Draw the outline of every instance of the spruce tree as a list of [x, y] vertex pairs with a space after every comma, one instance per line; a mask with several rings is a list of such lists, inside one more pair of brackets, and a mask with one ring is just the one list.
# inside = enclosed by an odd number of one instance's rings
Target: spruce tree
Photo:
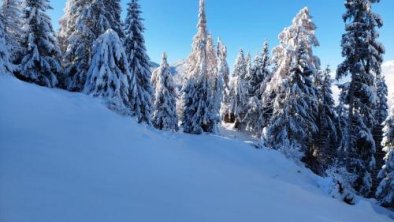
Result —
[[121, 40], [122, 39], [125, 37], [123, 26], [121, 19], [122, 10], [121, 7], [121, 1], [119, 0], [108, 0], [104, 1], [104, 6], [106, 10], [106, 16], [110, 25], [111, 29], [112, 29], [117, 33]]
[[375, 190], [378, 184], [378, 180], [377, 176], [381, 168], [383, 167], [384, 163], [385, 151], [384, 153], [382, 144], [383, 136], [383, 122], [387, 119], [388, 115], [388, 103], [387, 99], [388, 93], [388, 89], [383, 75], [380, 74], [376, 76], [376, 86], [377, 100], [377, 104], [375, 112], [375, 126], [373, 130], [373, 134], [376, 146], [375, 161], [376, 159], [376, 168], [373, 172], [373, 187]]
[[262, 53], [256, 56], [249, 75], [246, 77], [246, 81], [248, 93], [248, 100], [245, 117], [243, 121], [246, 126], [246, 130], [255, 135], [260, 137], [263, 131], [265, 120], [264, 111], [263, 113], [262, 97], [266, 82], [269, 78], [271, 74], [269, 69], [270, 63], [269, 50], [268, 43], [264, 43], [264, 45]]
[[226, 88], [228, 89], [230, 78], [230, 70], [229, 66], [227, 62], [227, 48], [220, 39], [218, 39], [217, 48], [218, 67], [218, 75], [223, 77], [224, 84], [224, 88]]
[[58, 38], [61, 49], [64, 54], [63, 64], [66, 68], [66, 72], [68, 77], [67, 88], [72, 91], [82, 91], [85, 84], [88, 68], [89, 70], [92, 54], [92, 49], [94, 41], [101, 35], [109, 29], [115, 30], [120, 37], [123, 37], [124, 35], [120, 18], [120, 4], [118, 0], [95, 0], [91, 1], [87, 0], [68, 0], [65, 9], [65, 14], [60, 21], [61, 26]]
[[[91, 23], [87, 21], [95, 21], [97, 20], [94, 15], [90, 10], [91, 5], [91, 1], [85, 0], [68, 0], [66, 4], [65, 14], [60, 21], [60, 31], [58, 35], [58, 39], [60, 47], [64, 55], [63, 58], [63, 64], [67, 78], [66, 79], [65, 87], [69, 90], [78, 92], [83, 91], [87, 76], [87, 72], [89, 68], [92, 55], [92, 49], [94, 41], [98, 38], [94, 31]], [[107, 29], [110, 27], [104, 27]]]
[[226, 45], [225, 47], [219, 38], [217, 47], [218, 63], [218, 74], [219, 78], [223, 79], [223, 84], [222, 103], [220, 109], [220, 114], [221, 120], [227, 122], [226, 118], [229, 114], [230, 102], [231, 98], [230, 97], [230, 70], [229, 66], [227, 62], [227, 50]]
[[167, 61], [167, 57], [164, 52], [160, 67], [155, 70], [152, 75], [152, 83], [154, 90], [153, 103], [152, 125], [156, 128], [161, 130], [178, 131], [178, 121], [176, 109], [176, 93], [175, 86], [173, 82], [173, 78], [170, 71], [170, 67]]
[[345, 59], [339, 66], [337, 70], [337, 79], [351, 77], [349, 82], [342, 92], [345, 98], [345, 103], [348, 107], [347, 128], [347, 134], [349, 135], [345, 144], [345, 149], [347, 157], [346, 163], [348, 171], [357, 177], [353, 184], [354, 189], [361, 194], [366, 196], [370, 194], [372, 186], [372, 179], [371, 174], [375, 167], [375, 162], [376, 142], [373, 136], [373, 130], [376, 125], [375, 113], [377, 102], [375, 83], [375, 78], [381, 71], [381, 66], [383, 59], [384, 48], [377, 40], [379, 36], [377, 29], [383, 26], [383, 22], [379, 16], [372, 11], [372, 5], [380, 0], [347, 0], [345, 3], [346, 10], [343, 19], [346, 24], [346, 31], [342, 38], [342, 54]]
[[307, 159], [311, 152], [310, 147], [312, 136], [317, 131], [317, 127], [315, 123], [316, 109], [317, 105], [316, 90], [313, 84], [312, 80], [316, 74], [320, 64], [318, 59], [313, 53], [313, 48], [319, 45], [314, 33], [317, 26], [313, 24], [308, 8], [303, 8], [294, 19], [292, 25], [284, 30], [280, 35], [280, 40], [281, 44], [274, 50], [274, 58], [277, 59], [277, 67], [267, 89], [268, 96], [271, 100], [272, 108], [272, 113], [268, 126], [264, 131], [264, 142], [269, 146], [275, 149], [281, 149], [287, 156], [297, 159], [304, 157]]
[[25, 0], [25, 6], [23, 18], [25, 20], [24, 33], [22, 37], [22, 44], [23, 56], [20, 62], [20, 69], [17, 75], [18, 78], [26, 81], [35, 83], [42, 86], [53, 87], [58, 86], [60, 80], [62, 80], [62, 68], [60, 62], [61, 54], [49, 16], [47, 14], [47, 10], [51, 9], [48, 0]]
[[383, 131], [384, 131], [382, 144], [384, 148], [383, 149], [386, 155], [384, 159], [385, 163], [380, 172], [379, 177], [381, 180], [380, 184], [377, 189], [376, 196], [378, 200], [383, 206], [387, 207], [394, 208], [394, 109], [392, 109], [389, 118], [385, 122]]
[[188, 60], [188, 66], [189, 66], [186, 83], [182, 89], [182, 104], [183, 108], [182, 125], [184, 132], [194, 134], [200, 134], [204, 132], [215, 132], [219, 118], [219, 114], [215, 104], [215, 92], [214, 87], [217, 77], [217, 66], [216, 53], [213, 47], [211, 36], [207, 33], [207, 23], [205, 11], [205, 0], [200, 0], [199, 21], [197, 26], [198, 31], [194, 38], [192, 48], [192, 52]]
[[110, 28], [96, 40], [94, 44], [92, 61], [89, 69], [87, 73], [87, 80], [84, 88], [84, 92], [93, 96], [102, 98], [106, 103], [109, 108], [123, 114], [130, 114], [129, 91], [130, 74], [128, 68], [128, 64], [125, 53], [123, 48], [123, 44], [116, 32]]
[[236, 60], [233, 73], [230, 81], [229, 88], [229, 98], [228, 109], [227, 113], [225, 117], [225, 122], [234, 123], [234, 127], [238, 129], [242, 129], [243, 125], [242, 125], [244, 117], [246, 113], [246, 105], [248, 101], [248, 94], [246, 82], [246, 78], [248, 74], [248, 69], [247, 60], [245, 57], [243, 50], [241, 50]]
[[136, 79], [135, 84], [130, 84], [130, 96], [131, 108], [134, 116], [136, 116], [139, 123], [143, 122], [150, 124], [152, 105], [151, 101], [152, 99], [152, 88], [150, 80], [151, 78], [150, 66], [149, 64], [150, 60], [147, 54], [145, 44], [144, 35], [143, 37], [144, 27], [142, 22], [140, 4], [139, 6], [138, 0], [132, 0], [128, 4], [127, 15], [125, 23], [125, 49], [129, 64], [131, 75]]
[[19, 0], [3, 0], [1, 5], [0, 14], [2, 14], [2, 17], [6, 41], [10, 52], [11, 61], [16, 63], [19, 58], [20, 60], [21, 47], [20, 45], [22, 33], [22, 28], [23, 22], [21, 18], [22, 16], [21, 5], [20, 7], [21, 1]]
[[222, 121], [228, 112], [228, 106], [230, 99], [229, 91], [230, 71], [229, 66], [227, 62], [227, 49], [221, 41], [219, 38], [217, 46], [218, 68], [218, 76], [217, 85], [218, 87], [221, 83], [219, 82], [222, 82], [222, 87], [216, 89], [217, 95], [217, 97], [221, 97], [221, 99], [220, 103], [221, 103], [219, 112]]
[[10, 60], [10, 56], [8, 47], [9, 47], [7, 43], [5, 29], [3, 23], [4, 20], [1, 13], [0, 16], [0, 75], [6, 74], [7, 75], [11, 75], [12, 71], [14, 70], [14, 66], [11, 64]]
[[318, 109], [316, 119], [316, 123], [318, 131], [313, 137], [313, 144], [312, 153], [310, 161], [310, 168], [316, 172], [321, 175], [330, 167], [332, 166], [335, 161], [336, 153], [337, 155], [336, 145], [338, 141], [336, 123], [337, 125], [337, 118], [334, 107], [335, 103], [333, 98], [332, 87], [331, 71], [328, 66], [324, 71], [319, 72], [315, 79], [315, 85], [317, 90], [318, 104]]

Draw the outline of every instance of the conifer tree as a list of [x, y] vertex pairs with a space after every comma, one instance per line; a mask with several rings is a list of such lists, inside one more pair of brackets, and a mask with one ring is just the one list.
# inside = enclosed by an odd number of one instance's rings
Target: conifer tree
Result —
[[219, 113], [216, 111], [214, 86], [217, 78], [217, 67], [216, 52], [215, 52], [211, 42], [212, 40], [207, 31], [207, 23], [205, 11], [205, 0], [200, 0], [199, 22], [197, 26], [198, 31], [193, 40], [192, 52], [188, 60], [188, 65], [189, 67], [186, 85], [182, 89], [182, 103], [183, 107], [182, 124], [184, 132], [194, 134], [200, 134], [204, 132], [215, 132], [219, 117]]
[[[87, 72], [89, 68], [92, 55], [92, 49], [94, 41], [100, 36], [93, 31], [92, 23], [88, 23], [88, 21], [98, 21], [90, 11], [91, 7], [91, 1], [85, 0], [68, 0], [66, 4], [65, 13], [60, 22], [60, 30], [58, 37], [59, 45], [63, 53], [63, 65], [65, 68], [66, 79], [65, 86], [68, 90], [78, 92], [83, 91], [87, 76]], [[106, 31], [110, 27], [105, 27]]]
[[61, 26], [58, 38], [61, 49], [64, 54], [63, 64], [66, 68], [66, 72], [68, 76], [67, 88], [72, 91], [82, 91], [85, 84], [88, 68], [89, 70], [92, 54], [92, 49], [94, 41], [101, 35], [109, 29], [115, 30], [120, 37], [123, 37], [124, 35], [120, 18], [120, 4], [118, 0], [95, 0], [91, 1], [87, 0], [68, 0], [65, 9], [65, 14], [60, 21]]
[[225, 47], [219, 38], [217, 47], [218, 63], [218, 78], [223, 81], [222, 98], [220, 110], [220, 114], [221, 120], [225, 120], [225, 117], [228, 116], [229, 112], [229, 106], [231, 98], [230, 97], [230, 70], [229, 66], [227, 62], [227, 50], [226, 45]]
[[238, 129], [242, 129], [243, 125], [242, 125], [244, 117], [246, 113], [246, 105], [248, 101], [248, 94], [246, 82], [246, 78], [248, 74], [248, 69], [247, 60], [245, 57], [243, 50], [241, 50], [236, 60], [236, 64], [235, 64], [233, 73], [230, 81], [229, 98], [228, 111], [225, 117], [226, 122], [234, 123], [234, 127]]
[[354, 189], [361, 194], [366, 196], [370, 194], [372, 186], [372, 181], [371, 174], [376, 164], [374, 156], [376, 151], [376, 143], [372, 134], [376, 121], [374, 114], [376, 109], [377, 100], [375, 84], [375, 78], [381, 71], [381, 66], [383, 59], [384, 48], [377, 40], [379, 36], [377, 29], [383, 26], [383, 22], [379, 15], [372, 11], [372, 5], [380, 0], [348, 0], [345, 2], [346, 12], [343, 17], [346, 27], [346, 31], [342, 38], [342, 54], [345, 59], [339, 66], [337, 70], [337, 80], [346, 77], [351, 77], [347, 87], [343, 88], [343, 93], [345, 97], [345, 102], [348, 107], [347, 127], [348, 140], [345, 145], [347, 169], [357, 177], [353, 184]]
[[10, 61], [10, 57], [9, 53], [8, 46], [6, 39], [5, 29], [3, 23], [4, 20], [1, 13], [0, 15], [0, 75], [6, 74], [7, 75], [11, 75], [11, 74], [14, 69], [14, 68]]
[[3, 22], [5, 37], [10, 53], [11, 61], [16, 63], [19, 58], [20, 60], [21, 47], [20, 45], [22, 33], [23, 35], [22, 28], [23, 22], [21, 18], [22, 16], [21, 5], [20, 7], [21, 1], [19, 0], [3, 0], [1, 5], [0, 14], [2, 14], [2, 18]]
[[153, 102], [153, 106], [152, 123], [154, 127], [158, 129], [163, 130], [178, 131], [178, 121], [176, 109], [176, 92], [172, 77], [170, 70], [170, 67], [167, 61], [167, 57], [164, 52], [160, 67], [155, 70], [152, 75], [152, 83], [154, 90]]
[[317, 132], [313, 137], [313, 147], [311, 151], [312, 153], [310, 161], [310, 168], [321, 175], [335, 162], [336, 153], [337, 155], [336, 145], [338, 141], [336, 125], [337, 121], [337, 118], [334, 107], [335, 103], [333, 98], [332, 87], [331, 71], [328, 66], [324, 71], [319, 72], [315, 79], [315, 84], [317, 92], [318, 104], [318, 109], [316, 118]]
[[49, 16], [46, 14], [47, 10], [51, 9], [48, 0], [24, 0], [25, 7], [23, 17], [25, 21], [25, 27], [23, 31], [22, 42], [23, 56], [20, 62], [20, 73], [17, 74], [17, 77], [23, 80], [35, 83], [42, 86], [53, 87], [58, 86], [59, 82], [62, 78], [62, 68], [60, 62], [61, 54]]
[[304, 7], [297, 15], [294, 19], [292, 25], [284, 30], [280, 35], [280, 40], [281, 44], [274, 50], [274, 57], [277, 61], [277, 67], [267, 89], [269, 97], [272, 99], [272, 115], [270, 119], [268, 127], [264, 130], [264, 142], [269, 146], [273, 148], [282, 150], [290, 157], [297, 159], [304, 157], [310, 153], [309, 147], [310, 147], [312, 135], [318, 130], [315, 121], [317, 103], [316, 94], [316, 90], [312, 81], [320, 66], [319, 59], [313, 55], [313, 47], [318, 46], [318, 42], [314, 34], [316, 27], [313, 23], [308, 9]]
[[262, 53], [256, 56], [249, 75], [246, 77], [246, 81], [248, 93], [248, 100], [245, 117], [243, 121], [246, 126], [246, 130], [255, 135], [260, 137], [263, 131], [265, 120], [264, 111], [263, 113], [262, 97], [266, 82], [270, 77], [271, 73], [269, 70], [270, 63], [268, 43], [264, 43], [264, 47]]
[[219, 111], [221, 120], [223, 120], [224, 116], [228, 113], [228, 106], [230, 99], [229, 91], [230, 71], [229, 66], [227, 62], [227, 49], [221, 41], [219, 38], [218, 42], [217, 47], [218, 73], [218, 79], [216, 83], [216, 86], [220, 86], [222, 83], [222, 87], [216, 87], [216, 91], [217, 99], [215, 100], [221, 99], [220, 103], [220, 109]]
[[394, 109], [392, 109], [389, 118], [385, 122], [383, 131], [384, 131], [382, 144], [384, 148], [383, 149], [386, 154], [385, 159], [384, 157], [385, 164], [382, 168], [379, 174], [379, 178], [381, 179], [380, 185], [378, 187], [376, 194], [377, 199], [383, 206], [387, 207], [394, 208]]
[[121, 18], [122, 11], [121, 6], [121, 1], [119, 0], [107, 0], [105, 1], [104, 2], [104, 6], [106, 10], [106, 16], [110, 25], [111, 29], [112, 29], [117, 33], [120, 38], [121, 39], [122, 39], [126, 36], [125, 35]]
[[132, 0], [128, 4], [127, 15], [125, 23], [125, 48], [129, 64], [130, 71], [136, 80], [135, 83], [130, 85], [131, 91], [130, 96], [131, 108], [134, 116], [136, 116], [139, 123], [144, 122], [151, 125], [150, 117], [151, 119], [152, 103], [152, 93], [150, 65], [149, 64], [150, 60], [147, 54], [145, 44], [144, 35], [143, 37], [144, 27], [142, 22], [140, 4], [139, 6], [138, 0]]
[[223, 77], [224, 83], [224, 88], [227, 88], [228, 90], [230, 75], [230, 71], [229, 66], [227, 62], [227, 48], [219, 38], [217, 45], [217, 49], [218, 67], [218, 75]]
[[378, 184], [378, 180], [377, 176], [381, 168], [383, 167], [384, 163], [385, 151], [384, 153], [382, 144], [383, 136], [383, 122], [387, 119], [388, 115], [388, 100], [387, 102], [388, 91], [384, 76], [380, 74], [376, 76], [376, 86], [377, 100], [377, 104], [375, 112], [375, 126], [373, 130], [373, 134], [376, 146], [375, 161], [376, 159], [376, 168], [373, 172], [373, 184], [375, 189]]
[[85, 84], [84, 91], [86, 93], [104, 99], [110, 109], [114, 110], [122, 114], [130, 114], [129, 91], [130, 74], [128, 69], [128, 65], [122, 42], [115, 31], [110, 29], [103, 34], [95, 41], [93, 49], [93, 55], [91, 65], [87, 73], [87, 80]]

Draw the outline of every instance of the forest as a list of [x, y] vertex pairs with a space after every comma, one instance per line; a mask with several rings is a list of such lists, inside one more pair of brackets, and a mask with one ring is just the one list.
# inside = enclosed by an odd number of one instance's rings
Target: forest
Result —
[[[159, 67], [153, 68], [145, 46], [143, 11], [138, 0], [130, 0], [126, 9], [122, 9], [120, 0], [67, 0], [65, 13], [60, 22], [61, 26], [58, 32], [54, 30], [48, 11], [51, 7], [48, 0], [3, 0], [0, 11], [0, 74], [44, 87], [85, 94], [100, 99], [111, 110], [120, 115], [133, 117], [141, 124], [171, 133], [177, 132], [194, 135], [217, 134], [218, 128], [225, 124], [230, 125], [235, 130], [249, 135], [259, 141], [255, 145], [257, 149], [269, 149], [278, 150], [291, 160], [312, 170], [315, 174], [335, 180], [340, 199], [350, 205], [354, 204], [355, 197], [375, 198], [383, 207], [394, 209], [394, 109], [390, 110], [388, 106], [388, 87], [382, 71], [385, 49], [379, 40], [379, 31], [383, 25], [383, 19], [373, 10], [380, 0], [345, 0], [343, 17], [344, 27], [341, 43], [343, 62], [337, 67], [321, 67], [320, 58], [315, 55], [314, 50], [320, 44], [314, 32], [318, 29], [307, 6], [301, 9], [279, 35], [280, 44], [272, 48], [268, 42], [264, 43], [260, 53], [254, 56], [241, 50], [232, 69], [227, 60], [227, 48], [222, 40], [215, 42], [208, 29], [204, 0], [199, 1], [197, 32], [193, 38], [191, 52], [186, 61], [180, 85], [175, 83], [174, 76], [168, 61], [171, 51], [163, 52], [162, 60]], [[340, 94], [336, 99], [332, 89], [335, 79], [339, 82]], [[126, 10], [127, 16], [123, 19], [121, 15], [122, 10]]]

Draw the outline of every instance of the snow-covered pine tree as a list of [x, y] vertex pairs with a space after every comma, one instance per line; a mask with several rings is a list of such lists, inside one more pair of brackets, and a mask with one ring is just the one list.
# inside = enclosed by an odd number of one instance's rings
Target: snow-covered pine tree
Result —
[[382, 168], [379, 174], [379, 177], [381, 180], [380, 184], [377, 189], [376, 196], [379, 201], [383, 206], [387, 207], [394, 208], [394, 108], [393, 108], [388, 119], [385, 121], [384, 126], [383, 143], [384, 151], [386, 155], [384, 159], [385, 160], [385, 164]]
[[132, 114], [137, 117], [139, 123], [144, 122], [151, 125], [152, 96], [151, 75], [149, 62], [150, 60], [146, 51], [145, 42], [143, 34], [144, 30], [143, 21], [141, 17], [141, 9], [138, 0], [132, 0], [128, 4], [127, 15], [125, 23], [125, 48], [129, 64], [131, 74], [136, 80], [135, 84], [130, 84], [130, 99]]
[[[67, 47], [67, 39], [70, 35], [73, 28], [75, 31], [75, 23], [76, 17], [75, 15], [77, 11], [76, 8], [76, 3], [82, 1], [74, 0], [67, 0], [66, 3], [64, 10], [64, 15], [60, 18], [59, 22], [60, 28], [58, 33], [57, 34], [58, 43], [60, 48], [63, 53], [66, 51]], [[72, 20], [73, 22], [70, 21]]]
[[243, 125], [243, 120], [245, 116], [246, 112], [246, 106], [248, 102], [248, 93], [247, 89], [246, 78], [248, 74], [248, 70], [247, 59], [244, 54], [243, 50], [240, 50], [238, 57], [237, 57], [232, 76], [229, 86], [229, 98], [228, 111], [224, 118], [225, 122], [231, 123], [235, 123], [234, 127], [238, 129], [242, 129]]
[[[91, 26], [87, 21], [96, 21], [89, 9], [92, 1], [84, 0], [67, 0], [64, 17], [60, 20], [60, 29], [58, 36], [59, 45], [63, 53], [63, 65], [65, 68], [66, 79], [65, 88], [71, 91], [75, 91], [79, 92], [82, 91], [86, 81], [87, 72], [89, 68], [92, 55], [92, 49], [94, 41], [98, 38], [95, 34]], [[110, 27], [104, 27], [107, 29]]]
[[218, 69], [218, 75], [223, 77], [224, 83], [224, 88], [226, 88], [228, 89], [230, 78], [230, 70], [229, 66], [227, 62], [227, 48], [219, 38], [218, 40], [217, 47], [217, 51]]
[[317, 108], [316, 90], [311, 79], [316, 75], [320, 65], [319, 59], [313, 53], [313, 47], [318, 46], [318, 42], [315, 36], [316, 27], [311, 18], [308, 8], [303, 8], [293, 20], [292, 25], [284, 30], [280, 35], [280, 44], [274, 51], [274, 57], [277, 62], [277, 67], [267, 88], [268, 96], [271, 100], [272, 108], [273, 113], [268, 126], [264, 131], [263, 139], [266, 144], [272, 148], [281, 150], [290, 157], [297, 159], [311, 154], [310, 147], [312, 136], [317, 130], [315, 119]]
[[106, 13], [107, 13], [106, 16], [110, 25], [111, 29], [115, 31], [121, 39], [123, 39], [125, 35], [121, 18], [122, 11], [121, 6], [121, 1], [119, 0], [106, 0], [105, 2], [104, 0], [104, 5]]
[[12, 71], [14, 70], [14, 66], [11, 64], [10, 60], [9, 47], [7, 43], [8, 43], [6, 39], [5, 28], [3, 24], [4, 19], [3, 18], [2, 14], [0, 14], [0, 75], [6, 74], [7, 75], [11, 75]]
[[[226, 60], [226, 57], [222, 55], [216, 55], [218, 56], [217, 60], [218, 62], [216, 70], [214, 70], [216, 74], [213, 79], [211, 83], [213, 85], [212, 90], [212, 97], [213, 95], [212, 101], [212, 105], [211, 112], [213, 113], [215, 120], [216, 124], [220, 123], [221, 119], [220, 113], [221, 111], [222, 104], [224, 97], [224, 93], [226, 89], [224, 77], [226, 75], [228, 75], [226, 68], [227, 67], [228, 68]], [[220, 59], [219, 56], [223, 56]]]
[[350, 136], [348, 131], [349, 127], [346, 125], [350, 122], [348, 122], [348, 116], [349, 108], [346, 104], [346, 95], [344, 92], [348, 91], [349, 83], [345, 83], [341, 84], [337, 84], [337, 86], [341, 93], [339, 95], [339, 99], [338, 97], [339, 102], [337, 106], [336, 105], [335, 110], [337, 114], [337, 120], [336, 125], [338, 141], [337, 144], [337, 151], [338, 153], [336, 159], [337, 165], [338, 165], [343, 168], [346, 168], [346, 152], [347, 142], [349, 141], [348, 137]]
[[42, 86], [52, 87], [56, 87], [63, 78], [62, 73], [62, 68], [60, 63], [61, 55], [51, 22], [50, 18], [45, 12], [51, 8], [48, 0], [25, 0], [24, 2], [25, 8], [23, 14], [23, 18], [25, 22], [21, 44], [23, 52], [23, 56], [20, 62], [20, 67], [16, 77], [26, 81], [35, 83]]
[[217, 46], [218, 66], [218, 78], [221, 78], [223, 81], [222, 102], [221, 100], [220, 114], [221, 120], [224, 120], [224, 118], [229, 112], [230, 95], [229, 94], [230, 71], [229, 66], [227, 62], [227, 49], [221, 41], [219, 38]]
[[383, 59], [384, 48], [377, 40], [379, 36], [377, 29], [383, 26], [383, 22], [379, 15], [372, 11], [372, 5], [380, 0], [346, 0], [345, 4], [346, 12], [343, 17], [346, 24], [345, 33], [342, 37], [342, 54], [345, 59], [339, 66], [337, 70], [337, 79], [341, 79], [350, 76], [349, 84], [345, 87], [343, 92], [348, 110], [347, 126], [348, 135], [345, 149], [347, 157], [346, 161], [349, 172], [357, 175], [357, 179], [353, 185], [356, 191], [365, 196], [370, 194], [372, 186], [372, 181], [371, 174], [375, 166], [375, 161], [376, 143], [373, 137], [372, 132], [376, 124], [375, 115], [377, 100], [375, 82], [375, 76], [381, 72], [381, 66]]
[[128, 69], [128, 64], [122, 42], [117, 34], [114, 30], [109, 29], [96, 40], [94, 44], [92, 61], [89, 69], [87, 73], [87, 80], [85, 84], [84, 91], [87, 94], [102, 98], [110, 109], [125, 115], [130, 114], [129, 91], [130, 73]]
[[210, 78], [214, 80], [218, 71], [218, 57], [217, 53], [216, 48], [213, 41], [212, 35], [208, 33], [206, 49], [207, 53], [207, 65]]
[[22, 28], [23, 23], [21, 17], [22, 17], [21, 6], [20, 7], [21, 1], [19, 0], [4, 0], [1, 6], [0, 13], [3, 17], [3, 22], [6, 41], [8, 45], [11, 59], [14, 62], [19, 62], [16, 60], [20, 59], [21, 47], [20, 45], [22, 33]]
[[269, 47], [267, 42], [265, 42], [262, 53], [256, 56], [249, 75], [246, 77], [246, 81], [248, 92], [248, 102], [246, 110], [247, 112], [243, 121], [246, 126], [246, 130], [255, 135], [259, 137], [261, 136], [265, 123], [265, 118], [263, 110], [262, 102], [263, 92], [265, 88], [266, 81], [270, 78], [271, 73], [269, 69], [270, 63], [269, 51]]
[[161, 130], [178, 131], [178, 119], [176, 109], [176, 96], [177, 98], [175, 87], [172, 76], [170, 71], [170, 67], [167, 61], [167, 56], [164, 52], [162, 59], [160, 67], [155, 70], [152, 75], [152, 83], [154, 91], [153, 100], [153, 106], [152, 123], [154, 127]]
[[373, 134], [376, 146], [375, 161], [376, 159], [376, 168], [373, 172], [373, 187], [375, 190], [378, 184], [378, 180], [377, 176], [381, 168], [383, 167], [384, 163], [385, 151], [384, 153], [382, 144], [383, 136], [383, 122], [387, 119], [388, 115], [388, 102], [387, 98], [388, 94], [388, 90], [384, 75], [378, 74], [376, 77], [376, 86], [377, 100], [377, 104], [375, 112], [375, 119], [376, 123], [373, 130]]
[[193, 40], [192, 52], [188, 60], [188, 66], [189, 66], [186, 83], [182, 89], [182, 103], [183, 107], [182, 124], [184, 132], [194, 134], [200, 134], [204, 132], [215, 132], [219, 117], [219, 113], [216, 113], [215, 104], [215, 94], [213, 89], [217, 78], [217, 68], [216, 53], [211, 42], [212, 40], [207, 31], [207, 23], [205, 11], [205, 0], [200, 0], [199, 9], [199, 21], [197, 26], [198, 31]]
[[72, 91], [82, 91], [85, 84], [87, 72], [89, 68], [92, 55], [92, 49], [94, 41], [101, 35], [109, 29], [115, 30], [120, 37], [123, 37], [124, 35], [120, 18], [120, 4], [118, 0], [113, 0], [109, 1], [103, 0], [95, 0], [91, 1], [87, 0], [68, 0], [65, 9], [65, 13], [60, 22], [61, 26], [58, 38], [61, 48], [64, 53], [63, 65], [66, 67], [66, 72], [68, 77], [67, 88]]
[[[212, 98], [212, 91], [208, 76], [208, 71], [206, 59], [206, 53], [201, 53], [201, 59], [200, 64], [194, 71], [190, 76], [186, 84], [182, 90], [182, 98], [184, 107], [182, 119], [182, 126], [185, 133], [196, 134], [200, 134], [204, 132], [214, 132], [216, 124], [216, 118], [212, 112], [211, 114]], [[204, 42], [201, 42], [201, 48], [206, 48], [205, 47]], [[206, 51], [203, 49], [200, 51]]]
[[312, 150], [313, 154], [310, 161], [310, 168], [314, 171], [321, 175], [335, 162], [335, 158], [337, 153], [336, 145], [338, 141], [336, 125], [337, 121], [337, 118], [334, 107], [335, 103], [333, 98], [332, 87], [331, 71], [328, 66], [324, 71], [319, 72], [315, 79], [315, 85], [317, 89], [318, 103], [318, 110], [316, 118], [316, 124], [318, 129], [317, 133], [313, 137], [313, 146]]

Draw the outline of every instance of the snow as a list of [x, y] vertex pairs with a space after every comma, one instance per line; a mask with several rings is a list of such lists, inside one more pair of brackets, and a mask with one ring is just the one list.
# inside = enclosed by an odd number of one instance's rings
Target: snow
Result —
[[90, 221], [101, 222], [114, 221], [118, 222], [143, 221], [199, 222], [208, 221], [222, 222], [259, 221], [284, 222], [291, 221], [314, 222], [386, 222], [390, 221], [389, 212], [377, 206], [370, 200], [361, 199], [356, 206], [349, 206], [325, 194], [324, 180], [290, 161], [278, 152], [264, 149], [258, 150], [243, 142], [223, 137], [208, 135], [197, 136], [160, 132], [109, 111], [100, 100], [84, 95], [40, 87], [19, 81], [11, 77], [2, 75], [0, 81], [0, 222], [54, 222], [83, 222]]
[[[385, 62], [382, 64], [382, 72], [385, 77], [385, 78], [388, 88], [389, 93], [388, 94], [388, 99], [389, 107], [390, 107], [394, 105], [394, 60], [390, 60]], [[338, 98], [340, 94], [340, 89], [335, 85], [339, 82], [335, 81], [332, 88], [333, 92], [334, 98], [337, 104], [338, 102]], [[332, 75], [334, 79], [336, 75], [336, 70], [332, 70]], [[342, 79], [339, 83], [345, 82]]]
[[385, 76], [387, 85], [388, 87], [389, 94], [388, 98], [390, 107], [394, 105], [394, 60], [390, 61], [388, 61], [382, 64], [382, 71]]

